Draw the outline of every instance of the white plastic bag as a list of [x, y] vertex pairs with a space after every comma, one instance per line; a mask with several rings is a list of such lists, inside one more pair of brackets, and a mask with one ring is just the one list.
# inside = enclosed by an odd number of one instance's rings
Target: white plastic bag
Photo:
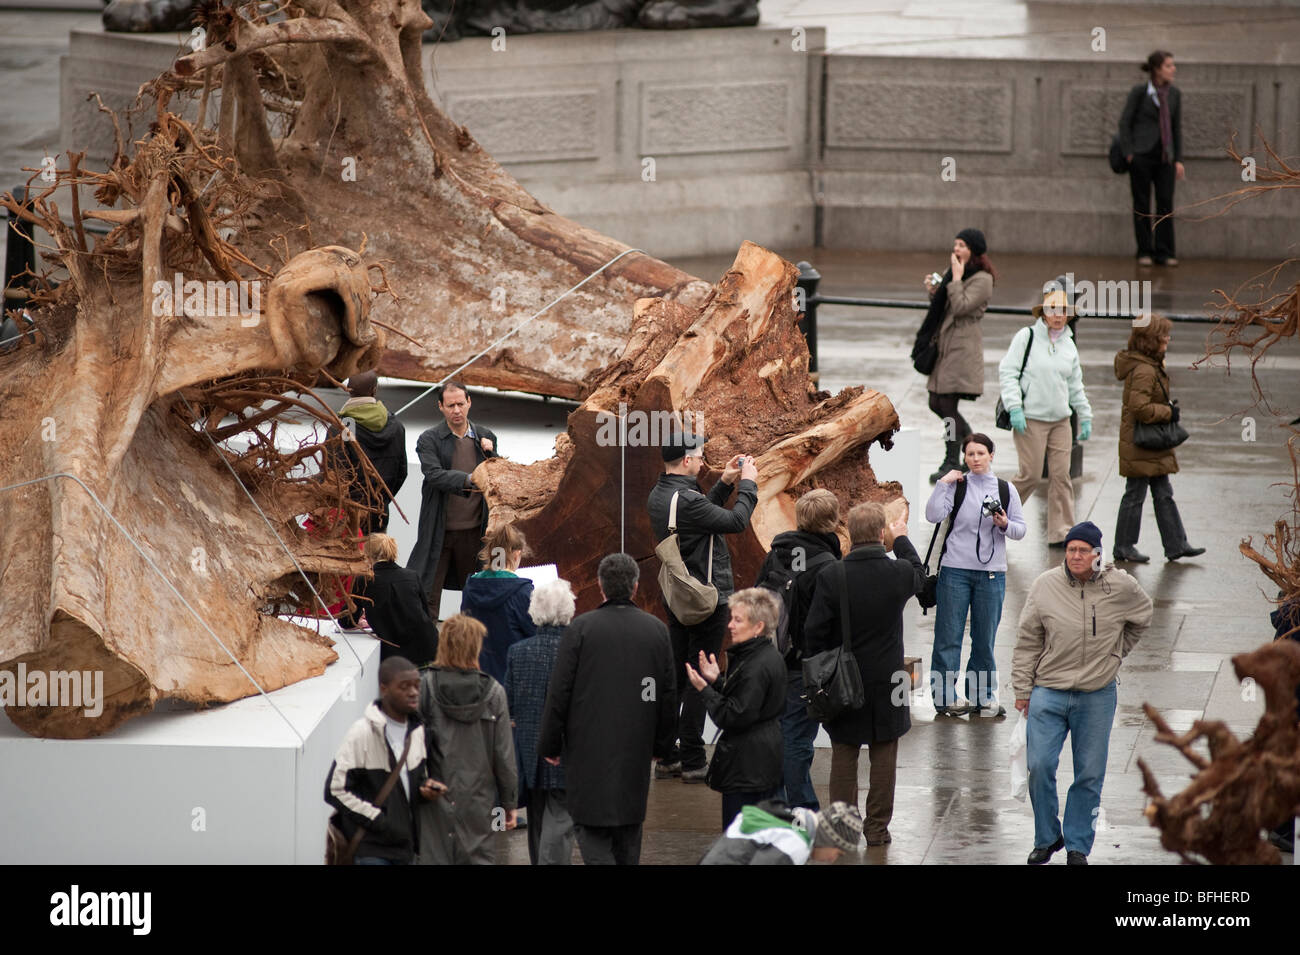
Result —
[[1013, 728], [1009, 743], [1009, 755], [1011, 786], [1011, 796], [1022, 802], [1026, 799], [1028, 790], [1027, 783], [1027, 717], [1021, 712]]

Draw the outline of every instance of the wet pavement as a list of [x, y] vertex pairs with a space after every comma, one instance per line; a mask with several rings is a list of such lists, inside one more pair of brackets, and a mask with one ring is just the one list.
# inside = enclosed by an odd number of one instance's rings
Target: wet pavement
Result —
[[[1271, 640], [1269, 582], [1237, 549], [1242, 538], [1257, 541], [1289, 510], [1285, 487], [1274, 486], [1291, 473], [1280, 423], [1300, 415], [1300, 343], [1293, 342], [1259, 366], [1260, 382], [1283, 417], [1273, 418], [1253, 404], [1248, 364], [1188, 370], [1201, 353], [1209, 325], [1177, 325], [1168, 357], [1173, 389], [1192, 437], [1178, 452], [1180, 469], [1172, 482], [1190, 540], [1208, 551], [1202, 558], [1169, 563], [1162, 559], [1150, 503], [1145, 510], [1141, 549], [1153, 557], [1151, 564], [1129, 568], [1156, 603], [1153, 624], [1121, 669], [1119, 695], [1093, 865], [1176, 864], [1178, 857], [1161, 849], [1158, 832], [1145, 823], [1138, 758], [1147, 760], [1167, 796], [1184, 788], [1192, 768], [1178, 752], [1153, 741], [1154, 728], [1140, 707], [1148, 701], [1178, 730], [1201, 718], [1223, 719], [1240, 738], [1252, 732], [1263, 702], [1244, 698], [1228, 658]], [[891, 845], [843, 857], [840, 864], [1022, 864], [1034, 843], [1030, 805], [1010, 798], [1007, 747], [1015, 718], [937, 718], [927, 698], [912, 698], [913, 729], [901, 740]], [[923, 475], [942, 458], [941, 423], [927, 410], [924, 383], [906, 361], [920, 312], [823, 306], [819, 322], [822, 386], [832, 390], [864, 383], [892, 396], [904, 425], [921, 430]], [[1112, 372], [1112, 357], [1128, 338], [1125, 323], [1097, 319], [1078, 329], [1086, 387], [1094, 412], [1094, 436], [1085, 446], [1084, 477], [1076, 483], [1076, 520], [1091, 519], [1102, 528], [1108, 548], [1124, 480], [1117, 475], [1116, 440], [1122, 391]], [[652, 780], [642, 862], [694, 864], [720, 832], [720, 797], [703, 786]], [[789, 258], [812, 257], [823, 275], [823, 289], [834, 294], [916, 298], [920, 275], [943, 264], [940, 257], [781, 250]], [[1028, 536], [1010, 545], [1007, 595], [994, 651], [1000, 673], [1009, 674], [1016, 624], [1029, 583], [1060, 558], [1046, 548], [1044, 495], [1039, 491], [1027, 503]], [[1019, 256], [994, 259], [1001, 272], [994, 302], [1028, 305], [1040, 283], [1067, 269], [1094, 280], [1123, 278], [1135, 268], [1130, 261]], [[1010, 434], [992, 429], [996, 364], [1021, 319], [991, 315], [985, 319], [986, 395], [963, 410], [975, 428], [1001, 439], [993, 468], [1006, 478], [1016, 471]], [[1155, 276], [1178, 311], [1194, 311], [1214, 287], [1230, 287], [1262, 270], [1266, 263], [1188, 263]], [[934, 620], [911, 603], [906, 612], [905, 652], [929, 662]], [[526, 836], [521, 832], [501, 836], [501, 862], [527, 863]], [[827, 800], [830, 750], [817, 749], [812, 778], [822, 801]], [[720, 276], [728, 261], [716, 258], [675, 263], [712, 280]], [[1057, 778], [1062, 804], [1073, 773], [1067, 745]], [[1243, 441], [1242, 415], [1256, 418], [1256, 441]], [[864, 753], [859, 767], [864, 801], [869, 760]]]

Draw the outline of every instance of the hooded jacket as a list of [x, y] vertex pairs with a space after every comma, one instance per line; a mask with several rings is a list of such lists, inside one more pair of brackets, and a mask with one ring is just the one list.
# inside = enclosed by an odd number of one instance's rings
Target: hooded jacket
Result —
[[508, 571], [488, 571], [474, 573], [467, 582], [462, 596], [461, 611], [483, 623], [488, 631], [480, 654], [479, 665], [482, 671], [500, 683], [504, 683], [509, 648], [521, 640], [534, 636], [536, 629], [528, 611], [533, 589], [532, 581]]
[[803, 650], [803, 624], [810, 606], [818, 571], [825, 561], [813, 561], [825, 554], [838, 561], [842, 554], [841, 542], [836, 534], [821, 534], [800, 530], [781, 532], [773, 538], [770, 551], [758, 573], [755, 586], [762, 586], [769, 574], [779, 569], [793, 570], [796, 553], [802, 555], [801, 566], [806, 569], [796, 573], [793, 604], [787, 632], [791, 642], [791, 649], [785, 659], [787, 670], [801, 673]]
[[725, 603], [734, 590], [734, 578], [725, 535], [743, 532], [749, 525], [750, 517], [757, 502], [757, 484], [747, 479], [738, 480], [735, 504], [729, 509], [724, 506], [734, 487], [718, 480], [706, 495], [700, 492], [696, 478], [689, 475], [662, 474], [648, 497], [648, 509], [652, 530], [658, 543], [669, 537], [668, 520], [672, 496], [678, 491], [677, 526], [679, 549], [688, 572], [697, 580], [707, 583], [709, 571], [708, 561], [710, 542], [713, 550], [712, 581], [719, 593], [719, 604]]
[[[407, 478], [408, 470], [405, 430], [403, 424], [387, 411], [382, 402], [374, 398], [356, 398], [348, 400], [338, 417], [355, 421], [351, 434], [355, 441], [348, 441], [344, 447], [355, 469], [361, 467], [356, 458], [357, 449], [363, 452], [373, 465], [394, 499]], [[376, 488], [374, 497], [367, 502], [363, 491], [364, 483], [354, 484], [352, 498], [382, 510], [384, 516], [375, 518], [372, 529], [385, 530], [388, 523], [388, 497], [381, 488]]]
[[1132, 576], [1108, 563], [1089, 580], [1079, 581], [1063, 563], [1041, 574], [1032, 584], [1019, 620], [1017, 642], [1013, 653], [1012, 684], [1016, 699], [1028, 699], [1034, 686], [1088, 692], [1099, 690], [1115, 679], [1123, 659], [1148, 630], [1152, 615], [1152, 601]]
[[[1071, 330], [1065, 328], [1055, 342], [1051, 341], [1048, 328], [1041, 316], [1031, 325], [1016, 332], [1006, 353], [999, 363], [1000, 395], [1007, 411], [1023, 408], [1026, 419], [1049, 422], [1058, 421], [1069, 417], [1073, 408], [1081, 421], [1092, 419], [1092, 410], [1085, 393], [1080, 361]], [[1033, 333], [1032, 345], [1021, 379], [1020, 370], [1031, 328]]]
[[419, 712], [425, 724], [430, 776], [446, 784], [448, 791], [441, 799], [420, 802], [420, 864], [491, 864], [495, 861], [491, 843], [492, 832], [504, 830], [504, 813], [517, 806], [517, 776], [515, 755], [505, 692], [495, 680], [480, 671], [433, 667], [422, 672]]
[[425, 778], [425, 735], [416, 715], [408, 719], [408, 734], [412, 734], [406, 762], [410, 797], [398, 780], [382, 806], [373, 805], [399, 754], [391, 751], [386, 738], [386, 718], [377, 699], [367, 706], [363, 716], [350, 727], [341, 744], [327, 776], [324, 798], [336, 811], [331, 820], [350, 840], [359, 827], [366, 831], [355, 853], [359, 857], [378, 857], [402, 864], [412, 862], [417, 838], [417, 820], [411, 804], [424, 802], [415, 795]]
[[1134, 426], [1137, 421], [1151, 424], [1169, 421], [1172, 416], [1172, 407], [1168, 399], [1169, 379], [1162, 362], [1136, 351], [1122, 350], [1114, 358], [1115, 377], [1124, 382], [1119, 439], [1119, 474], [1124, 477], [1155, 477], [1179, 472], [1174, 449], [1150, 450], [1139, 447], [1133, 441]]

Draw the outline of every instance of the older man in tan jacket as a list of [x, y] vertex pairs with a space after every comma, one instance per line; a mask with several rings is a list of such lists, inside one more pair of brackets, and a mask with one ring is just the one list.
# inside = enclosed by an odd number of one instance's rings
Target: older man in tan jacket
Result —
[[[1067, 848], [1067, 865], [1085, 865], [1093, 843], [1117, 698], [1117, 675], [1122, 661], [1149, 628], [1153, 603], [1134, 578], [1101, 560], [1101, 531], [1090, 521], [1073, 526], [1066, 536], [1066, 563], [1041, 574], [1032, 585], [1020, 618], [1011, 674], [1017, 709], [1029, 720], [1027, 728], [1029, 789], [1035, 820], [1035, 847], [1027, 859], [1030, 865], [1045, 864], [1056, 851]], [[1071, 737], [1074, 777], [1067, 796], [1063, 829], [1058, 814], [1056, 770], [1067, 733]]]

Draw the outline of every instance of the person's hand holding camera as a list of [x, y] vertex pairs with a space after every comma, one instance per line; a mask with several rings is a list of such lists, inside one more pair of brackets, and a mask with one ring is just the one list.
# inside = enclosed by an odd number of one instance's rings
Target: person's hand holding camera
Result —
[[758, 477], [758, 472], [754, 460], [751, 456], [746, 456], [741, 459], [742, 463], [740, 474], [741, 480], [750, 480], [757, 483]]

